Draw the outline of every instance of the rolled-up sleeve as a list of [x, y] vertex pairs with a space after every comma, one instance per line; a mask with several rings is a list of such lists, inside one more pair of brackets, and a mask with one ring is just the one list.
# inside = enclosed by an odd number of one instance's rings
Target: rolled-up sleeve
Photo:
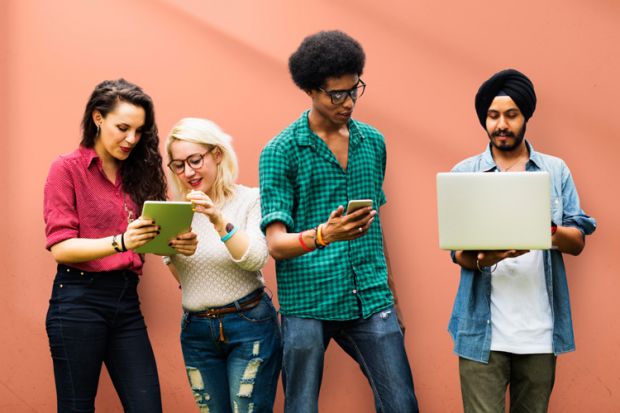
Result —
[[280, 221], [291, 231], [294, 226], [294, 222], [292, 217], [294, 198], [292, 169], [289, 165], [289, 159], [272, 144], [268, 144], [263, 150], [260, 157], [259, 166], [260, 192], [262, 218], [260, 222], [260, 228], [264, 233], [267, 227], [273, 222]]
[[78, 214], [76, 208], [75, 189], [72, 176], [64, 161], [60, 158], [52, 164], [44, 188], [44, 216], [46, 235], [46, 247], [48, 250], [54, 245], [64, 240], [78, 237], [79, 233], [79, 223]]
[[564, 163], [562, 171], [562, 200], [563, 208], [562, 225], [578, 228], [584, 235], [588, 235], [594, 232], [596, 228], [596, 220], [588, 215], [581, 209], [579, 197], [569, 168]]

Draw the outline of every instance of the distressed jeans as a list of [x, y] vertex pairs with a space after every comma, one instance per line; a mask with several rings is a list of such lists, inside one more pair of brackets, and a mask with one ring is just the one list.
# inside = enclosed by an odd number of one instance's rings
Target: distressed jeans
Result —
[[155, 413], [162, 412], [160, 390], [155, 360], [140, 307], [137, 291], [139, 278], [135, 273], [124, 271], [89, 273], [59, 264], [53, 287], [46, 323], [54, 369], [58, 412], [94, 412], [94, 404], [102, 363], [105, 363], [115, 388], [120, 398], [125, 412], [142, 412]]
[[[200, 412], [219, 413], [259, 413], [272, 412], [281, 365], [282, 349], [281, 337], [276, 311], [268, 295], [264, 294], [259, 304], [248, 311], [227, 314], [214, 318], [197, 317], [190, 312], [185, 312], [182, 319], [181, 334], [181, 344], [189, 383]], [[252, 299], [260, 291], [256, 291], [237, 301], [238, 305]], [[224, 342], [220, 340], [220, 320], [223, 328]]]
[[283, 364], [283, 381], [285, 393], [285, 413], [318, 413], [318, 398], [323, 371], [324, 355], [331, 338], [358, 363], [369, 382], [374, 396], [376, 411], [382, 413], [418, 413], [418, 406], [411, 371], [405, 350], [403, 336], [394, 310], [391, 308], [375, 314], [371, 318], [346, 321], [326, 321], [288, 316], [282, 316], [282, 325], [284, 349]]

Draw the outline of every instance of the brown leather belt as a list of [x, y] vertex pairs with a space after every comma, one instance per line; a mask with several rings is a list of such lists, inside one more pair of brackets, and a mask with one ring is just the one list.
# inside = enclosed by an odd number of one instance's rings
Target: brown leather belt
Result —
[[209, 309], [195, 313], [191, 313], [191, 316], [195, 317], [210, 318], [216, 318], [222, 315], [227, 314], [246, 311], [251, 309], [257, 306], [262, 298], [264, 291], [261, 291], [254, 297], [247, 301], [240, 304], [238, 309], [235, 305], [219, 308]]

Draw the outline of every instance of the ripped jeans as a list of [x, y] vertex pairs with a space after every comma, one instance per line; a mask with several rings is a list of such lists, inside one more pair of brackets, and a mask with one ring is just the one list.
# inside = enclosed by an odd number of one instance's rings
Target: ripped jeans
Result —
[[[343, 350], [357, 362], [368, 380], [374, 396], [376, 413], [417, 413], [419, 409], [414, 390], [413, 379], [405, 350], [403, 337], [393, 308], [389, 308], [373, 315], [367, 319], [362, 318], [348, 321], [329, 321], [299, 318], [292, 316], [282, 316], [282, 325], [284, 349], [283, 358], [283, 381], [285, 393], [285, 413], [317, 413], [319, 391], [323, 372], [324, 354], [331, 339], [335, 340]], [[347, 392], [346, 382], [338, 391]]]
[[[217, 318], [206, 318], [193, 316], [191, 312], [184, 312], [181, 329], [181, 344], [189, 382], [200, 413], [257, 413], [272, 412], [281, 365], [282, 349], [281, 336], [276, 311], [268, 295], [264, 294], [259, 304], [248, 311], [222, 315]], [[256, 296], [256, 291], [237, 301], [241, 303]], [[224, 343], [220, 338], [220, 319], [223, 327]]]

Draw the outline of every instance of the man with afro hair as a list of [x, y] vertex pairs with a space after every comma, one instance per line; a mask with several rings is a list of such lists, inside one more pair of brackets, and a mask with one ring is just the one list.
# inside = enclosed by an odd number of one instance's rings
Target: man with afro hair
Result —
[[[325, 31], [306, 37], [289, 60], [289, 68], [294, 82], [310, 98], [311, 107], [265, 146], [260, 159], [260, 180], [262, 215], [261, 228], [265, 231], [270, 252], [275, 259], [283, 338], [283, 380], [285, 392], [285, 411], [289, 413], [317, 412], [325, 350], [332, 339], [360, 365], [372, 388], [377, 412], [408, 413], [418, 411], [412, 376], [388, 280], [388, 270], [378, 209], [387, 201], [382, 188], [386, 163], [385, 138], [374, 128], [352, 118], [353, 109], [367, 87], [361, 77], [365, 61], [364, 51], [357, 41], [341, 31]], [[345, 205], [352, 200], [367, 200], [368, 206], [345, 213]]]

